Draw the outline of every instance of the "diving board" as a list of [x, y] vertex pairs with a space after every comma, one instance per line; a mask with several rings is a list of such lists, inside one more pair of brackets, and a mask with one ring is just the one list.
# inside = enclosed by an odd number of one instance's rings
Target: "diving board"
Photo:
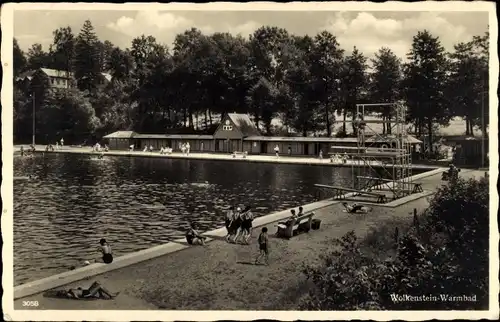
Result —
[[323, 188], [335, 190], [335, 198], [344, 199], [345, 197], [346, 196], [342, 193], [345, 192], [351, 192], [360, 195], [365, 195], [375, 197], [377, 197], [377, 203], [386, 203], [386, 198], [385, 194], [381, 193], [378, 193], [350, 188], [335, 186], [320, 184], [315, 184], [314, 186], [321, 188]]
[[340, 154], [344, 154], [350, 156], [370, 157], [389, 158], [396, 158], [400, 157], [409, 156], [410, 154], [406, 152], [394, 152], [390, 151], [386, 152], [374, 152], [376, 151], [362, 152], [361, 151], [357, 153], [349, 152], [343, 152]]
[[14, 176], [14, 178], [12, 179], [17, 180], [28, 180], [31, 178], [28, 176]]

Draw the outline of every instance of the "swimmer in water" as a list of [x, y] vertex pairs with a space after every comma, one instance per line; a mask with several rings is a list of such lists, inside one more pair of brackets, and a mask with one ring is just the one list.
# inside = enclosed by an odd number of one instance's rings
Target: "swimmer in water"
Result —
[[113, 258], [112, 251], [110, 246], [104, 238], [100, 240], [100, 243], [99, 250], [102, 254], [102, 259], [104, 263], [109, 264], [113, 262]]
[[98, 155], [98, 159], [103, 159], [104, 155], [104, 153], [102, 152]]

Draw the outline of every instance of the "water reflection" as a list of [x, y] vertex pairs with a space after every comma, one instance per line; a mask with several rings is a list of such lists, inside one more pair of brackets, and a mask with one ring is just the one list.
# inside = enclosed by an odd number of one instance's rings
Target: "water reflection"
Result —
[[40, 177], [40, 181], [15, 181], [14, 186], [14, 260], [16, 285], [22, 283], [62, 272], [87, 260], [97, 258], [96, 246], [99, 239], [104, 236], [112, 245], [116, 256], [167, 242], [171, 239], [181, 237], [190, 221], [197, 222], [202, 231], [222, 227], [225, 207], [229, 204], [251, 204], [257, 216], [315, 201], [314, 183], [342, 185], [351, 185], [352, 173], [350, 168], [219, 161], [178, 160], [152, 158], [106, 157], [100, 161], [91, 156], [64, 154], [45, 154], [32, 159], [14, 158], [15, 176], [34, 174]]

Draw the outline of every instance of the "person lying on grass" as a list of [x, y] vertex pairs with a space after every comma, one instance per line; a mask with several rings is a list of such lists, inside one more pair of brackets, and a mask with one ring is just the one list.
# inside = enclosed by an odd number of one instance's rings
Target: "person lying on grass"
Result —
[[119, 292], [113, 294], [109, 291], [103, 287], [97, 282], [94, 282], [87, 290], [81, 287], [73, 288], [73, 289], [57, 291], [56, 295], [63, 298], [82, 299], [113, 299], [118, 296]]
[[356, 213], [359, 211], [366, 212], [366, 209], [364, 209], [363, 205], [360, 205], [355, 203], [351, 205], [349, 205], [345, 202], [342, 203], [342, 204], [348, 213]]
[[190, 228], [186, 234], [186, 239], [189, 245], [205, 245], [205, 241], [206, 237], [200, 235], [196, 229], [196, 226], [193, 222], [191, 225], [190, 223]]

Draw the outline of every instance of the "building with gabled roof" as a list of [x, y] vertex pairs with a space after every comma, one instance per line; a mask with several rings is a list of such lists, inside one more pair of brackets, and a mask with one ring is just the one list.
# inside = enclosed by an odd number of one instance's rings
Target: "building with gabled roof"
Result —
[[253, 123], [248, 114], [232, 113], [227, 113], [221, 120], [220, 124], [216, 130], [213, 136], [215, 140], [215, 152], [225, 152], [242, 151], [244, 139], [248, 137], [261, 135], [255, 124]]
[[[50, 87], [54, 89], [62, 89], [73, 88], [76, 84], [73, 73], [61, 70], [52, 69], [48, 68], [39, 68], [39, 69], [27, 71], [22, 73], [15, 78], [15, 83], [22, 83], [25, 85], [29, 85], [33, 78], [39, 73], [43, 73], [49, 80]], [[101, 73], [102, 78], [100, 82], [102, 84], [112, 81], [112, 75], [108, 73]]]
[[[342, 138], [330, 137], [300, 137], [296, 136], [290, 137], [263, 136], [248, 114], [228, 113], [222, 117], [219, 125], [213, 135], [181, 134], [141, 134], [130, 131], [119, 131], [103, 137], [108, 140], [110, 148], [114, 148], [118, 146], [127, 148], [131, 145], [142, 150], [146, 147], [153, 147], [153, 150], [158, 150], [162, 147], [168, 147], [179, 152], [182, 145], [189, 143], [191, 152], [225, 153], [244, 152], [251, 154], [275, 154], [274, 150], [277, 146], [281, 153], [297, 156], [318, 156], [321, 150], [327, 156], [332, 145], [348, 147], [357, 147], [357, 138], [351, 137]], [[391, 144], [392, 138], [389, 136], [376, 138], [372, 137], [366, 139], [375, 147], [381, 147]], [[408, 137], [410, 146], [414, 146], [422, 142], [411, 136]]]

